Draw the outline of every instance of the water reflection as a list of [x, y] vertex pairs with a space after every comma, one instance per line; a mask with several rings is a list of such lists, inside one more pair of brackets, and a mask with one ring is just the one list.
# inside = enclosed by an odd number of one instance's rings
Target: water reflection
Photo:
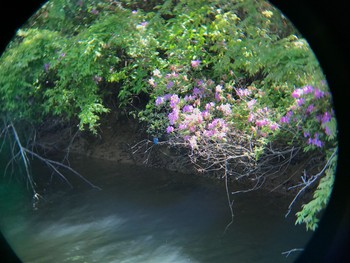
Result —
[[18, 188], [2, 187], [1, 199], [3, 204], [15, 200], [15, 205], [1, 205], [1, 227], [10, 243], [20, 257], [25, 262], [184, 262], [292, 262], [296, 255], [285, 258], [280, 252], [305, 245], [310, 237], [303, 227], [295, 227], [292, 218], [285, 220], [284, 213], [290, 199], [276, 195], [272, 197], [270, 193], [256, 192], [236, 196], [234, 208], [235, 214], [234, 222], [225, 235], [222, 235], [230, 217], [223, 185], [214, 183], [208, 179], [125, 165], [120, 165], [94, 160], [76, 160], [71, 164], [104, 189], [100, 191], [77, 185], [76, 189], [50, 193], [37, 211], [33, 211], [25, 198], [17, 195]]

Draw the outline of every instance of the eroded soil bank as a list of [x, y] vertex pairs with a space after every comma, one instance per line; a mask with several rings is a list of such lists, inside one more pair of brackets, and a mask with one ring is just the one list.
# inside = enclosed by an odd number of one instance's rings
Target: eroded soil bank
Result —
[[[159, 144], [155, 145], [152, 140], [144, 131], [145, 130], [140, 123], [125, 116], [121, 118], [112, 114], [108, 114], [102, 121], [97, 135], [93, 135], [89, 132], [72, 131], [72, 126], [56, 125], [50, 129], [46, 126], [37, 142], [47, 155], [53, 155], [64, 152], [68, 154], [80, 154], [88, 157], [102, 159], [112, 161], [117, 163], [132, 164], [157, 168], [164, 168], [170, 171], [188, 174], [199, 174], [185, 153], [180, 150], [171, 148], [163, 144]], [[281, 193], [287, 195], [296, 195], [301, 188], [293, 187], [301, 182], [301, 177], [306, 170], [309, 173], [317, 173], [320, 169], [323, 162], [318, 159], [299, 154], [289, 164], [273, 174], [267, 174], [260, 187], [269, 191]], [[239, 180], [233, 180], [232, 185], [235, 190], [244, 190], [254, 186], [257, 183], [247, 178], [243, 178]], [[302, 200], [309, 200], [314, 189], [309, 187], [301, 197]], [[221, 179], [222, 174], [218, 173], [214, 174], [202, 173], [203, 176]]]

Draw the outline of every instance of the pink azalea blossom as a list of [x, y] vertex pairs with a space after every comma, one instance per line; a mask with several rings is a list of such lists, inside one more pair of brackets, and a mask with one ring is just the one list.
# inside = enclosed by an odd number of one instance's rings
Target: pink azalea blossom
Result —
[[258, 120], [255, 122], [256, 126], [260, 127], [265, 126], [270, 122], [265, 118], [266, 119]]
[[191, 95], [187, 95], [184, 97], [184, 101], [187, 102], [192, 101], [196, 98], [195, 97]]
[[209, 110], [215, 106], [215, 103], [213, 102], [209, 102], [211, 103], [207, 103], [205, 106], [205, 109], [208, 110]]
[[293, 115], [293, 111], [288, 111], [286, 114], [287, 117], [291, 117]]
[[172, 112], [168, 114], [169, 123], [172, 125], [177, 121], [179, 117], [179, 113], [177, 109], [175, 107]]
[[256, 104], [256, 99], [253, 99], [247, 102], [248, 109], [249, 108], [250, 110], [253, 106], [254, 105]]
[[156, 106], [162, 105], [165, 101], [164, 97], [157, 97], [155, 103]]
[[310, 137], [310, 133], [305, 131], [303, 134], [305, 138]]
[[217, 102], [220, 102], [222, 99], [221, 95], [219, 94], [221, 93], [215, 92], [215, 95], [214, 95]]
[[203, 135], [207, 137], [211, 137], [215, 134], [215, 130], [204, 130], [203, 134], [205, 134]]
[[170, 106], [171, 108], [175, 108], [180, 101], [179, 97], [177, 96], [179, 95], [173, 94], [170, 98]]
[[202, 113], [203, 118], [207, 120], [210, 119], [210, 114], [208, 110], [204, 110]]
[[321, 120], [322, 124], [329, 122], [331, 118], [331, 116], [329, 112], [325, 112], [322, 117]]
[[248, 117], [248, 121], [251, 122], [255, 119], [255, 116], [251, 111]]
[[204, 90], [205, 89], [200, 89], [196, 87], [193, 89], [193, 96], [200, 97], [202, 97]]
[[316, 88], [314, 92], [314, 97], [315, 99], [319, 99], [323, 97], [325, 94], [324, 92]]
[[289, 123], [290, 122], [290, 118], [287, 116], [283, 116], [282, 118], [281, 116], [280, 122], [283, 123]]
[[193, 132], [191, 133], [195, 132], [196, 128], [196, 126], [192, 125], [194, 126], [190, 126], [189, 128], [190, 132]]
[[227, 116], [227, 115], [231, 114], [231, 105], [227, 103], [228, 104], [223, 104], [219, 106], [219, 111], [220, 109], [223, 113], [223, 114]]
[[166, 86], [167, 89], [170, 89], [174, 84], [174, 82], [173, 81], [169, 81]]
[[270, 124], [270, 128], [273, 132], [274, 131], [278, 128], [278, 124], [277, 123], [274, 123]]
[[307, 107], [306, 112], [307, 113], [312, 113], [312, 112], [314, 108], [314, 106], [315, 105], [311, 104]]
[[300, 106], [304, 104], [305, 103], [305, 99], [304, 98], [300, 98], [296, 100], [298, 106]]
[[179, 130], [183, 130], [187, 129], [187, 124], [185, 123], [181, 123], [178, 127]]
[[185, 113], [188, 112], [192, 112], [193, 110], [193, 106], [191, 105], [185, 105], [182, 110], [184, 114]]
[[174, 127], [172, 126], [168, 126], [166, 130], [167, 133], [172, 133], [174, 131]]
[[215, 90], [217, 93], [221, 93], [222, 91], [222, 86], [221, 85], [217, 85], [215, 88]]
[[247, 89], [245, 89], [239, 88], [241, 89], [236, 89], [236, 94], [240, 97], [242, 98], [250, 95], [251, 93], [251, 91]]
[[325, 131], [326, 135], [331, 136], [332, 134], [332, 133], [329, 127], [327, 126], [325, 126]]
[[313, 140], [312, 139], [312, 144], [313, 144], [318, 147], [322, 147], [322, 142], [320, 139], [319, 141], [318, 134], [316, 133]]
[[304, 93], [303, 89], [297, 88], [299, 89], [295, 89], [292, 94], [292, 97], [295, 98], [300, 98]]
[[200, 65], [201, 61], [199, 60], [192, 60], [191, 62], [191, 66], [194, 68], [196, 68]]
[[303, 94], [308, 94], [312, 92], [313, 92], [314, 88], [311, 86], [310, 85], [303, 87], [302, 91], [303, 89]]

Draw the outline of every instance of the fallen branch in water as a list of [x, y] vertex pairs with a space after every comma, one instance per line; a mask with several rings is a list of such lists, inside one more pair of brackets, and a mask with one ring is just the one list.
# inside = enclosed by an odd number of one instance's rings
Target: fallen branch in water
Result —
[[[86, 183], [92, 187], [96, 189], [101, 190], [101, 188], [95, 185], [88, 180], [78, 172], [69, 166], [61, 162], [55, 161], [42, 156], [33, 150], [34, 147], [30, 148], [26, 146], [24, 146], [16, 129], [14, 124], [11, 122], [8, 124], [4, 122], [3, 128], [0, 134], [0, 137], [4, 138], [3, 144], [0, 149], [1, 151], [6, 139], [9, 139], [11, 151], [11, 158], [7, 164], [5, 170], [5, 174], [6, 174], [8, 167], [13, 164], [16, 160], [22, 162], [24, 166], [25, 170], [26, 179], [29, 186], [33, 193], [33, 201], [37, 201], [41, 197], [36, 188], [36, 184], [31, 173], [30, 168], [30, 161], [29, 157], [38, 159], [49, 167], [52, 171], [58, 175], [72, 188], [74, 187], [72, 185], [66, 177], [59, 169], [65, 169], [70, 172], [77, 176]], [[30, 145], [29, 140], [26, 145]], [[30, 144], [33, 145], [33, 142]], [[67, 158], [67, 155], [64, 157]], [[35, 138], [31, 140], [35, 140]]]
[[[165, 145], [178, 151], [183, 157], [187, 157], [199, 173], [212, 173], [219, 174], [220, 178], [224, 180], [225, 188], [230, 214], [230, 221], [226, 226], [223, 235], [227, 232], [228, 228], [232, 225], [234, 216], [233, 203], [232, 195], [249, 192], [259, 189], [264, 183], [267, 177], [286, 170], [295, 156], [300, 152], [300, 147], [291, 146], [281, 147], [273, 147], [271, 143], [265, 146], [265, 150], [257, 161], [255, 153], [255, 148], [257, 143], [253, 138], [236, 133], [230, 135], [228, 141], [215, 141], [204, 136], [199, 138], [194, 147], [180, 135], [174, 134], [166, 140], [154, 142], [148, 139], [141, 140], [130, 148], [133, 155], [139, 155], [145, 164], [149, 163], [153, 150]], [[252, 186], [244, 190], [230, 191], [229, 186], [230, 179], [239, 180], [245, 178], [253, 182]]]
[[282, 255], [286, 255], [286, 259], [291, 253], [296, 252], [300, 252], [304, 250], [303, 248], [295, 248], [281, 253]]

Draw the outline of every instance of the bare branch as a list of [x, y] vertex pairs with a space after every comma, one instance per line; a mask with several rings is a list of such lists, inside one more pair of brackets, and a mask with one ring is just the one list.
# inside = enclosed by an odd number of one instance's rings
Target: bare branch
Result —
[[[28, 156], [34, 157], [46, 164], [49, 168], [62, 178], [70, 187], [73, 187], [71, 183], [67, 179], [61, 171], [59, 171], [59, 167], [65, 169], [71, 172], [93, 188], [101, 190], [101, 188], [95, 185], [69, 166], [64, 164], [65, 163], [55, 161], [44, 157], [35, 152], [34, 153], [34, 148], [36, 137], [36, 131], [29, 137], [32, 138], [31, 149], [28, 148], [23, 145], [20, 139], [17, 131], [13, 123], [11, 122], [7, 125], [4, 121], [4, 126], [0, 134], [1, 138], [6, 136], [10, 140], [11, 152], [11, 158], [7, 164], [5, 168], [5, 175], [10, 166], [11, 166], [13, 170], [13, 165], [16, 160], [20, 159], [24, 165], [27, 182], [33, 192], [33, 204], [37, 201], [40, 196], [36, 190], [36, 185], [33, 179], [30, 169], [30, 161]], [[9, 130], [12, 130], [13, 137], [9, 135]], [[67, 154], [64, 158], [68, 158]], [[73, 140], [77, 133], [76, 133], [72, 140]], [[15, 139], [12, 141], [11, 139]]]
[[[310, 178], [306, 180], [306, 175], [304, 171], [304, 176], [301, 177], [303, 181], [304, 182], [297, 185], [298, 186], [303, 186], [296, 195], [290, 204], [288, 208], [288, 210], [284, 217], [286, 217], [290, 214], [292, 207], [300, 195], [302, 193], [322, 176], [325, 171], [329, 166], [332, 159], [336, 156], [337, 150], [337, 148], [335, 148], [331, 156], [320, 172], [315, 175], [311, 176]], [[292, 188], [294, 187], [290, 187], [290, 189]]]
[[287, 258], [291, 253], [296, 252], [300, 252], [304, 250], [303, 248], [295, 248], [281, 253], [282, 255], [286, 255]]

